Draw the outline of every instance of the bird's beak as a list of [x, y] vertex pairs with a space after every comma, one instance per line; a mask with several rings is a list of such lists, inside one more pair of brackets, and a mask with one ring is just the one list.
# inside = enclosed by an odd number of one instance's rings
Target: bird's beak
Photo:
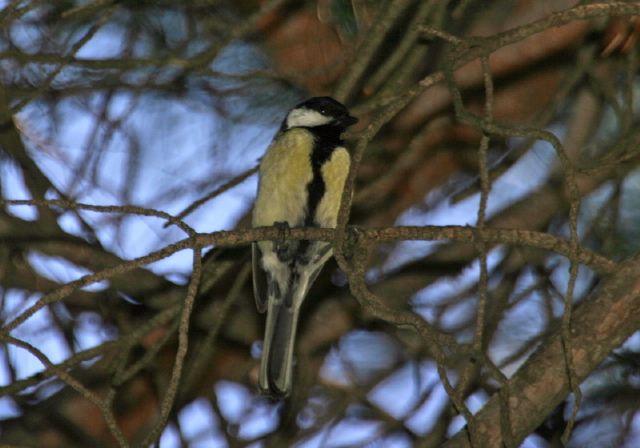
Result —
[[355, 124], [359, 121], [358, 118], [348, 115], [340, 119], [341, 124], [342, 124], [346, 127], [348, 127]]

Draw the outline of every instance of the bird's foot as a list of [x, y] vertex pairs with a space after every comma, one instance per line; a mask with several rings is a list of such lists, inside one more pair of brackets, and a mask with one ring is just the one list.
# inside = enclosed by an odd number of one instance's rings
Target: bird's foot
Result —
[[347, 236], [343, 247], [343, 251], [344, 255], [347, 260], [352, 259], [355, 254], [356, 249], [359, 241], [364, 234], [364, 229], [359, 226], [347, 226]]
[[290, 247], [290, 242], [286, 240], [286, 236], [290, 233], [290, 227], [287, 221], [281, 222], [274, 222], [273, 226], [279, 230], [280, 236], [280, 240], [274, 242], [275, 248], [276, 253], [280, 256], [284, 256], [289, 253]]

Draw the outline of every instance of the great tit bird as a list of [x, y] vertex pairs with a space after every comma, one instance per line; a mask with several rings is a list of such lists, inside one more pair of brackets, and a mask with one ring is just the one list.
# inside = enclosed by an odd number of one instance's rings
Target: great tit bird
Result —
[[[350, 115], [346, 107], [331, 97], [314, 97], [298, 105], [288, 113], [263, 158], [260, 165], [258, 191], [253, 213], [253, 226], [306, 227], [335, 228], [342, 195], [350, 164], [350, 158], [340, 134], [359, 120]], [[259, 389], [262, 394], [282, 400], [290, 393], [292, 382], [292, 359], [299, 311], [306, 294], [325, 263], [332, 254], [332, 245], [326, 241], [258, 241], [252, 244], [254, 293], [258, 312], [268, 311], [259, 377]]]

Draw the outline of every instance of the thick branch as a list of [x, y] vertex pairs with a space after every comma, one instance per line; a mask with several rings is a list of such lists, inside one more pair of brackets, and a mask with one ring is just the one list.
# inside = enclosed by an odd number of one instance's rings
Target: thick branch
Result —
[[[574, 310], [571, 327], [573, 363], [577, 376], [580, 382], [616, 348], [640, 328], [638, 317], [640, 313], [640, 260], [636, 259], [627, 263], [594, 294]], [[512, 432], [517, 443], [521, 443], [571, 392], [563, 348], [561, 332], [559, 328], [527, 361], [510, 380], [510, 411]], [[485, 434], [488, 447], [503, 447], [503, 442], [500, 427], [500, 413], [499, 398], [496, 394], [474, 418], [475, 428]], [[471, 447], [466, 432], [462, 430], [444, 446], [448, 448]]]

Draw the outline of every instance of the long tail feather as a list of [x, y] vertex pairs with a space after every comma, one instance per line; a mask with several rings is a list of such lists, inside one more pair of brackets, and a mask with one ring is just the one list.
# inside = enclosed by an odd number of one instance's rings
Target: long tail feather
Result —
[[269, 288], [269, 295], [267, 309], [267, 318], [261, 366], [259, 376], [259, 387], [262, 394], [278, 399], [286, 398], [291, 391], [293, 371], [292, 365], [298, 321], [299, 311], [311, 285], [312, 285], [327, 259], [331, 254], [330, 245], [322, 246], [315, 242], [319, 249], [314, 250], [316, 257], [310, 264], [299, 265], [292, 271], [299, 274], [285, 286]]
[[277, 399], [285, 398], [290, 393], [292, 382], [292, 364], [295, 338], [296, 334], [299, 308], [295, 306], [291, 307], [286, 306], [283, 301], [271, 300], [269, 304], [266, 329], [259, 378], [259, 386], [262, 393]]

